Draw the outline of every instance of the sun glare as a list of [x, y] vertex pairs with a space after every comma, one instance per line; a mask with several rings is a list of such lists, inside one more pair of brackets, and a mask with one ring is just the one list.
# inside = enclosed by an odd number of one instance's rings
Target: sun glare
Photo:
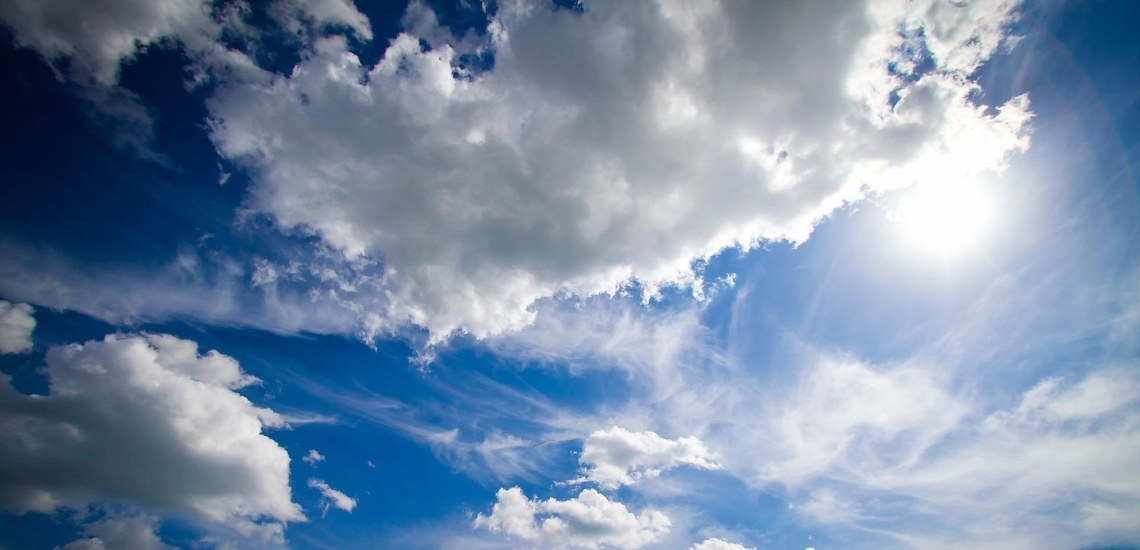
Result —
[[920, 249], [946, 257], [959, 255], [972, 249], [976, 249], [992, 222], [990, 198], [975, 184], [963, 185], [934, 185], [920, 186], [900, 201], [895, 217], [905, 238]]

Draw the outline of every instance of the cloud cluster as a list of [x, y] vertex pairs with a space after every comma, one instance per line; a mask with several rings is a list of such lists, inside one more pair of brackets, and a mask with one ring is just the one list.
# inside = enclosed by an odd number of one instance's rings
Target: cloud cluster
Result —
[[625, 549], [635, 549], [657, 541], [669, 532], [671, 523], [666, 515], [654, 510], [646, 510], [636, 515], [619, 502], [609, 500], [602, 494], [591, 489], [583, 490], [578, 497], [562, 501], [552, 498], [542, 501], [526, 497], [518, 487], [500, 489], [495, 496], [497, 500], [490, 515], [479, 514], [474, 521], [474, 526], [521, 539], [548, 548], [562, 548], [569, 547], [592, 548], [614, 547]]
[[31, 335], [35, 328], [37, 322], [33, 316], [34, 310], [30, 305], [22, 303], [14, 304], [0, 299], [0, 354], [12, 354], [28, 352], [33, 346]]
[[[664, 1], [631, 5], [587, 4], [583, 13], [552, 9], [541, 2], [506, 2], [490, 20], [487, 43], [476, 47], [451, 37], [424, 5], [412, 4], [417, 25], [395, 39], [376, 66], [365, 65], [338, 36], [315, 40], [293, 72], [268, 83], [229, 86], [209, 100], [213, 139], [220, 153], [256, 173], [250, 203], [285, 227], [313, 231], [350, 258], [365, 254], [383, 259], [388, 300], [382, 316], [389, 323], [408, 321], [429, 328], [437, 340], [460, 328], [479, 337], [525, 326], [533, 320], [532, 303], [563, 290], [585, 296], [613, 291], [635, 278], [652, 297], [661, 284], [692, 284], [691, 262], [732, 246], [748, 247], [763, 239], [805, 240], [818, 219], [870, 189], [885, 189], [929, 178], [958, 178], [1001, 168], [1008, 153], [1025, 147], [1026, 101], [1020, 97], [993, 113], [972, 104], [969, 71], [996, 48], [1010, 4], [976, 7], [890, 1], [832, 6], [738, 2], [694, 4]], [[932, 35], [934, 71], [900, 75], [915, 42]], [[493, 70], [471, 72], [460, 65], [465, 53], [493, 54]]]
[[[624, 5], [586, 3], [582, 12], [555, 9], [543, 0], [505, 2], [489, 19], [484, 40], [454, 36], [422, 2], [409, 5], [405, 28], [374, 66], [361, 62], [344, 33], [367, 42], [372, 36], [369, 21], [347, 0], [277, 0], [266, 9], [277, 26], [296, 35], [302, 60], [285, 75], [257, 67], [257, 36], [242, 2], [94, 2], [19, 0], [0, 10], [21, 43], [51, 59], [68, 58], [103, 89], [114, 89], [119, 64], [147, 45], [171, 39], [188, 53], [197, 72], [220, 83], [208, 101], [210, 136], [222, 156], [248, 168], [254, 176], [248, 206], [271, 216], [282, 230], [315, 234], [349, 260], [366, 255], [383, 263], [382, 288], [356, 308], [376, 331], [411, 323], [428, 328], [437, 342], [458, 329], [480, 337], [517, 329], [533, 322], [535, 301], [564, 292], [585, 296], [616, 291], [636, 280], [649, 300], [662, 285], [697, 283], [691, 263], [733, 246], [750, 247], [766, 239], [805, 240], [818, 220], [866, 193], [931, 179], [957, 181], [1002, 168], [1010, 153], [1027, 147], [1028, 100], [1018, 97], [993, 112], [975, 104], [971, 74], [1002, 42], [1015, 2], [957, 3], [886, 0], [830, 6], [730, 1], [699, 4], [673, 0]], [[471, 56], [494, 59], [488, 68], [471, 68]]]
[[59, 507], [79, 508], [106, 500], [128, 502], [147, 509], [185, 510], [245, 532], [279, 540], [286, 521], [305, 521], [300, 509], [291, 499], [288, 453], [263, 433], [263, 428], [284, 426], [282, 418], [271, 410], [257, 407], [236, 391], [258, 381], [242, 372], [236, 360], [213, 351], [199, 355], [196, 343], [167, 335], [137, 335], [110, 335], [102, 340], [51, 348], [47, 353], [45, 372], [50, 382], [50, 395], [32, 397], [15, 391], [6, 375], [0, 379], [0, 439], [0, 506], [12, 512], [38, 511], [49, 512]]
[[663, 438], [653, 432], [632, 432], [616, 426], [609, 429], [596, 431], [586, 439], [579, 460], [584, 467], [584, 477], [574, 479], [574, 483], [592, 482], [605, 489], [616, 489], [623, 485], [630, 485], [641, 479], [655, 477], [667, 470], [684, 465], [705, 469], [717, 469], [721, 467], [716, 461], [716, 456], [696, 437], [685, 437], [674, 440]]

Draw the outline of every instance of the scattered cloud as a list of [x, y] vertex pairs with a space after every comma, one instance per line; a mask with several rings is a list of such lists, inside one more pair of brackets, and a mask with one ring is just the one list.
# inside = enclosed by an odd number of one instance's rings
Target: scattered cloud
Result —
[[341, 510], [351, 513], [357, 505], [357, 501], [342, 492], [332, 488], [325, 482], [319, 479], [312, 478], [308, 480], [308, 486], [319, 491], [322, 497], [322, 503], [323, 511], [327, 512], [330, 507], [334, 507]]
[[9, 354], [24, 353], [30, 351], [33, 346], [31, 336], [37, 322], [33, 316], [34, 310], [30, 305], [22, 303], [14, 304], [0, 299], [0, 354]]
[[322, 462], [327, 459], [317, 451], [315, 449], [311, 449], [303, 458], [302, 456], [302, 461], [305, 462], [311, 466], [316, 466], [317, 463]]
[[257, 383], [257, 379], [243, 373], [236, 361], [215, 351], [199, 355], [196, 343], [167, 335], [110, 335], [100, 341], [54, 347], [47, 352], [45, 373], [50, 381], [50, 395], [32, 396], [17, 393], [7, 376], [0, 378], [0, 415], [5, 442], [0, 453], [0, 506], [16, 513], [30, 511], [51, 512], [60, 507], [78, 508], [105, 500], [128, 502], [143, 508], [185, 510], [248, 534], [258, 534], [272, 540], [281, 538], [285, 522], [305, 520], [298, 505], [292, 502], [288, 478], [290, 457], [262, 429], [285, 425], [275, 412], [255, 406], [235, 390]]
[[631, 485], [641, 479], [655, 477], [668, 470], [685, 465], [706, 469], [720, 469], [716, 456], [696, 437], [685, 437], [674, 440], [663, 438], [653, 432], [631, 432], [619, 427], [594, 432], [585, 441], [579, 462], [585, 468], [583, 477], [573, 480], [572, 483], [592, 482], [605, 489], [616, 489], [623, 485]]
[[669, 532], [671, 525], [669, 518], [656, 510], [647, 510], [635, 515], [619, 502], [609, 500], [602, 494], [592, 489], [583, 490], [578, 497], [563, 501], [551, 498], [544, 501], [528, 499], [518, 487], [500, 489], [496, 494], [497, 501], [488, 517], [479, 513], [474, 521], [475, 528], [483, 528], [550, 548], [578, 547], [583, 548], [595, 548], [613, 547], [625, 549], [636, 549], [657, 541]]

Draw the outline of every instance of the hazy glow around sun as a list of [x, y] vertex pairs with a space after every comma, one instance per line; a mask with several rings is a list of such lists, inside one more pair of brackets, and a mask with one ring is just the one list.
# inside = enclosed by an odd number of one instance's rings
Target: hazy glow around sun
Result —
[[991, 227], [993, 219], [991, 199], [977, 184], [954, 184], [920, 185], [899, 202], [898, 209], [893, 217], [905, 239], [922, 250], [944, 256], [956, 256], [976, 247]]

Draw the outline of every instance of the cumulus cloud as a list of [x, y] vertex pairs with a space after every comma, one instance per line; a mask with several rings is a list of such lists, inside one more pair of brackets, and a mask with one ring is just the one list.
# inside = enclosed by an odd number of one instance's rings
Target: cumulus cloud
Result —
[[57, 546], [55, 550], [175, 550], [172, 546], [163, 543], [156, 533], [157, 519], [143, 515], [134, 516], [113, 516], [84, 525], [82, 530], [85, 537], [61, 546]]
[[653, 510], [646, 510], [636, 515], [628, 510], [624, 504], [610, 500], [600, 493], [591, 489], [583, 490], [578, 497], [563, 501], [551, 498], [544, 501], [528, 499], [518, 487], [500, 489], [495, 496], [497, 500], [489, 516], [477, 515], [473, 526], [520, 539], [549, 548], [577, 547], [582, 548], [600, 548], [613, 547], [625, 549], [635, 549], [657, 541], [669, 532], [671, 522], [663, 513]]
[[257, 407], [235, 390], [257, 383], [257, 379], [242, 372], [236, 360], [215, 351], [199, 354], [196, 343], [167, 335], [110, 335], [102, 340], [50, 348], [47, 354], [45, 371], [50, 383], [50, 395], [32, 396], [17, 392], [6, 375], [0, 383], [0, 439], [0, 507], [19, 513], [30, 511], [50, 512], [60, 507], [76, 508], [106, 500], [130, 502], [143, 508], [185, 510], [244, 532], [279, 540], [286, 521], [305, 521], [300, 509], [291, 499], [288, 453], [263, 433], [263, 428], [284, 426], [282, 418], [271, 410]]
[[594, 431], [585, 441], [579, 461], [584, 467], [584, 476], [572, 481], [576, 483], [592, 482], [605, 489], [616, 489], [623, 485], [630, 485], [641, 479], [656, 477], [665, 471], [684, 465], [705, 469], [720, 469], [715, 456], [701, 441], [694, 437], [685, 437], [674, 440], [663, 438], [653, 432], [631, 432], [619, 427], [613, 427], [607, 430]]
[[710, 538], [689, 548], [689, 550], [756, 550], [753, 548], [749, 548], [739, 544], [728, 542], [718, 538]]
[[333, 507], [351, 513], [357, 504], [356, 500], [348, 496], [342, 492], [332, 488], [325, 482], [319, 479], [313, 478], [308, 480], [308, 486], [319, 491], [322, 497], [322, 505], [324, 513], [331, 507]]
[[0, 299], [0, 354], [11, 354], [29, 352], [33, 346], [31, 335], [35, 328], [37, 322], [33, 316], [34, 310], [30, 305], [21, 303], [14, 304]]
[[305, 462], [311, 466], [315, 466], [317, 463], [322, 462], [327, 459], [317, 451], [315, 449], [311, 449], [301, 460]]
[[[341, 37], [318, 39], [290, 75], [268, 83], [227, 87], [209, 100], [213, 140], [222, 155], [254, 170], [251, 205], [273, 216], [280, 226], [315, 232], [350, 258], [364, 253], [384, 260], [388, 302], [382, 314], [389, 323], [409, 321], [429, 328], [437, 339], [458, 328], [483, 337], [531, 323], [535, 300], [563, 291], [586, 295], [614, 291], [634, 278], [653, 296], [660, 285], [694, 283], [691, 262], [732, 246], [750, 247], [762, 239], [805, 240], [818, 219], [870, 189], [887, 189], [930, 178], [956, 180], [1003, 167], [1008, 153], [1024, 148], [1028, 105], [1021, 97], [991, 113], [971, 102], [970, 71], [998, 46], [1012, 3], [979, 7], [891, 1], [835, 6], [733, 2], [693, 5], [664, 1], [632, 5], [588, 2], [583, 13], [551, 9], [539, 1], [503, 4], [488, 26], [489, 41], [476, 49], [494, 54], [493, 70], [472, 73], [458, 66], [471, 46], [422, 21], [394, 40], [376, 66], [364, 65]], [[925, 36], [932, 35], [934, 72], [899, 74], [900, 66]]]

